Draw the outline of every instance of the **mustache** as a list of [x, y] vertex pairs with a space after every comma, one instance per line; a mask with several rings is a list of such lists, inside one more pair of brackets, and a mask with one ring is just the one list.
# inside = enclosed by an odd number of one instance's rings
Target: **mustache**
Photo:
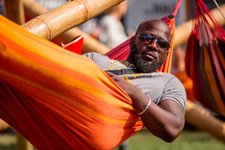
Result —
[[155, 59], [157, 59], [157, 57], [154, 52], [150, 50], [145, 50], [147, 51], [142, 52], [142, 54], [146, 54], [151, 56]]
[[[152, 48], [147, 48], [146, 50], [141, 53], [142, 54], [146, 54], [151, 56], [155, 59], [157, 59], [157, 57], [154, 51], [155, 50], [150, 49]], [[131, 55], [132, 53], [131, 57], [133, 61], [135, 59], [134, 56], [136, 54], [138, 54], [138, 52], [135, 44], [133, 43], [131, 46]]]

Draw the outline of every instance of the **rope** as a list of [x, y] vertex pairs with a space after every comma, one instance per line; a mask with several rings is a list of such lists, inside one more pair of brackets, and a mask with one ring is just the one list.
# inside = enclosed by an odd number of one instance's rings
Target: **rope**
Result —
[[178, 8], [180, 7], [182, 0], [178, 0], [177, 4], [175, 6], [174, 12], [171, 14], [174, 16], [178, 15], [177, 14]]
[[225, 16], [219, 6], [217, 2], [215, 1], [217, 0], [213, 0], [215, 4], [224, 18], [225, 20]]

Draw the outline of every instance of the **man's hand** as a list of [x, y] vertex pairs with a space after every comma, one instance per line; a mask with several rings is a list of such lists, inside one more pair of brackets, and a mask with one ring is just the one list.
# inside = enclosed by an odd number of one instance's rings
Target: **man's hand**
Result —
[[142, 92], [137, 88], [121, 77], [111, 72], [105, 72], [122, 88], [132, 99], [133, 99], [138, 97]]
[[141, 112], [142, 111], [144, 106], [141, 106], [137, 107], [138, 103], [143, 102], [144, 104], [146, 100], [146, 103], [149, 99], [141, 90], [137, 88], [127, 81], [121, 77], [111, 72], [105, 72], [124, 90], [129, 96], [130, 96], [133, 102], [134, 106], [137, 111], [137, 112]]

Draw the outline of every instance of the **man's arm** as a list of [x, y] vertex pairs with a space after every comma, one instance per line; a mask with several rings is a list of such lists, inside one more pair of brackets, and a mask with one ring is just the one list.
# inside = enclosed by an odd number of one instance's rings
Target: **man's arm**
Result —
[[[183, 129], [185, 121], [184, 112], [180, 105], [176, 102], [168, 99], [169, 100], [165, 100], [161, 101], [157, 106], [156, 104], [152, 102], [146, 111], [141, 115], [140, 116], [145, 126], [151, 133], [167, 142], [171, 142], [177, 138]], [[135, 108], [139, 113], [144, 110], [149, 102], [149, 98], [137, 88], [122, 78], [112, 73], [108, 72], [108, 75], [111, 76], [114, 81], [130, 96], [133, 102]]]

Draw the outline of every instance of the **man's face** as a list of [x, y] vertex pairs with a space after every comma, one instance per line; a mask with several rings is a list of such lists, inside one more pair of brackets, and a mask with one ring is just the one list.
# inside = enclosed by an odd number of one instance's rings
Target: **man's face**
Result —
[[[156, 55], [151, 52], [153, 54], [138, 53], [138, 51], [134, 43], [131, 50], [131, 58], [132, 62], [137, 69], [144, 73], [148, 73], [153, 72], [160, 68], [161, 66], [164, 62], [166, 58], [165, 56], [161, 61], [156, 61], [159, 60], [158, 57], [159, 56], [153, 56]], [[149, 56], [146, 55], [151, 55]]]
[[138, 69], [142, 72], [146, 73], [153, 72], [160, 68], [161, 66], [164, 62], [168, 53], [168, 50], [170, 41], [170, 37], [168, 34], [167, 27], [165, 30], [164, 24], [160, 25], [162, 24], [155, 22], [157, 23], [146, 24], [148, 25], [142, 25], [137, 31], [133, 44], [131, 44], [131, 52], [130, 57], [132, 62], [136, 67]]

